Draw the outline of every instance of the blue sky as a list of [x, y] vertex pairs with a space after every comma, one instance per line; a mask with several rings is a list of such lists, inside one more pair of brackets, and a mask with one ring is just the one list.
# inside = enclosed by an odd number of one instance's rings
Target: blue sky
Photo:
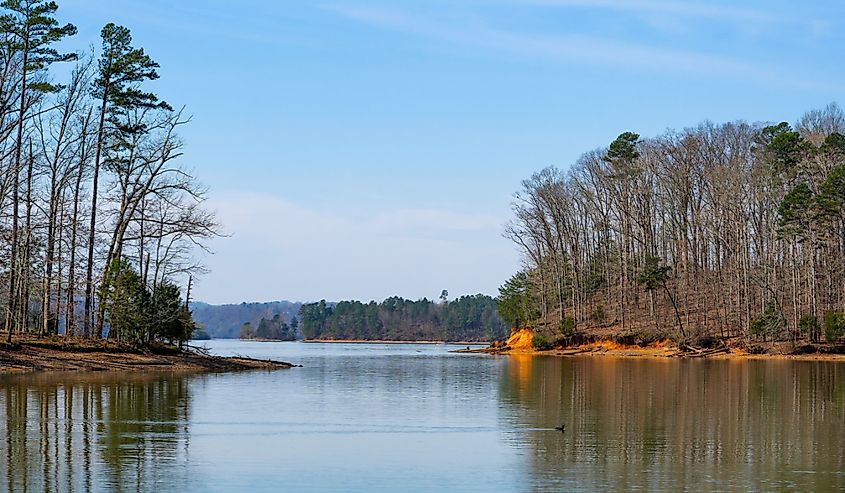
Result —
[[649, 135], [707, 120], [794, 121], [803, 111], [845, 100], [845, 3], [838, 1], [693, 2], [681, 0], [475, 0], [298, 2], [258, 1], [62, 0], [58, 16], [79, 26], [75, 47], [98, 43], [99, 28], [108, 21], [124, 24], [162, 68], [153, 88], [174, 106], [186, 105], [194, 121], [182, 133], [187, 144], [185, 160], [210, 188], [209, 205], [217, 210], [230, 236], [214, 241], [207, 263], [212, 271], [198, 282], [196, 298], [216, 303], [250, 300], [380, 299], [392, 295], [433, 298], [446, 288], [453, 295], [496, 292], [497, 286], [521, 264], [515, 248], [501, 236], [512, 194], [526, 176], [547, 165], [568, 166], [584, 152], [606, 144], [625, 129]]

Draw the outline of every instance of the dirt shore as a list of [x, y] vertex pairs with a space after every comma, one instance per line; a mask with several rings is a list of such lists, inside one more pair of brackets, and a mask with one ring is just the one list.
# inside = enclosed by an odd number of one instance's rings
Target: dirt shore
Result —
[[306, 339], [301, 342], [310, 343], [337, 343], [360, 344], [439, 344], [462, 345], [469, 345], [471, 346], [486, 345], [490, 342], [480, 341], [431, 341], [427, 340], [423, 341], [408, 341], [386, 340], [340, 340], [318, 339]]
[[515, 333], [504, 343], [483, 348], [465, 349], [452, 351], [458, 353], [515, 354], [525, 354], [573, 357], [623, 357], [646, 358], [690, 358], [732, 360], [788, 360], [811, 361], [838, 361], [845, 362], [845, 356], [841, 347], [820, 344], [797, 346], [787, 343], [749, 345], [739, 344], [727, 344], [712, 348], [696, 348], [688, 347], [680, 348], [671, 340], [662, 340], [645, 344], [621, 344], [612, 340], [600, 340], [589, 343], [539, 350], [532, 347], [530, 333], [522, 330]]
[[111, 342], [107, 344], [103, 342], [78, 339], [67, 340], [58, 338], [36, 339], [15, 338], [12, 345], [0, 344], [0, 374], [5, 373], [37, 372], [44, 371], [113, 371], [117, 370], [146, 371], [224, 372], [260, 369], [267, 370], [292, 368], [292, 364], [278, 361], [253, 359], [244, 357], [224, 357], [208, 355], [193, 351], [179, 351], [172, 348], [159, 350], [152, 352], [143, 352]]

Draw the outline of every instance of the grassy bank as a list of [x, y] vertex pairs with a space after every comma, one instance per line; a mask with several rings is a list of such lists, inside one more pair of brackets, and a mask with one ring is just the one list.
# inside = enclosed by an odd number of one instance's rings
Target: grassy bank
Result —
[[199, 371], [218, 372], [260, 369], [280, 369], [293, 367], [289, 363], [240, 357], [225, 357], [208, 355], [196, 349], [181, 350], [175, 346], [159, 345], [143, 350], [115, 341], [108, 341], [61, 337], [39, 338], [28, 336], [13, 337], [12, 344], [0, 344], [0, 373], [51, 371]]

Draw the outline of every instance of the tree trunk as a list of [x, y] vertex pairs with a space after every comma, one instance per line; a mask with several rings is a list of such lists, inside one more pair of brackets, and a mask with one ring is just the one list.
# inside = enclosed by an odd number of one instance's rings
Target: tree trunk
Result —
[[23, 140], [23, 129], [26, 109], [27, 67], [29, 60], [29, 38], [27, 29], [24, 41], [20, 90], [19, 96], [20, 100], [17, 127], [17, 132], [15, 149], [13, 177], [13, 207], [9, 277], [9, 295], [5, 325], [7, 333], [7, 342], [12, 343], [12, 332], [18, 328], [17, 287], [17, 264], [18, 246], [19, 182], [20, 164]]
[[90, 331], [92, 337], [96, 338], [100, 338], [103, 334], [94, 332], [91, 318], [92, 312], [93, 288], [93, 269], [94, 251], [96, 236], [97, 199], [98, 189], [98, 181], [104, 136], [105, 117], [107, 102], [108, 82], [103, 90], [100, 111], [92, 183], [92, 190], [90, 228], [88, 242], [88, 255], [86, 269], [86, 283], [84, 307], [84, 325], [86, 332]]

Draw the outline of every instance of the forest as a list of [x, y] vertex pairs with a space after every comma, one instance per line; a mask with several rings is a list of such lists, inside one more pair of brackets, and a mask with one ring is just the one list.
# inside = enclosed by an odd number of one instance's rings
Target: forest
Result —
[[103, 26], [97, 48], [61, 52], [58, 46], [91, 46], [93, 39], [74, 40], [76, 26], [59, 20], [57, 3], [49, 1], [5, 0], [0, 8], [0, 211], [0, 300], [6, 341], [12, 342], [13, 334], [56, 335], [118, 339], [134, 345], [147, 345], [156, 340], [185, 341], [195, 327], [188, 306], [192, 277], [204, 269], [194, 256], [221, 230], [214, 215], [203, 207], [206, 190], [184, 163], [179, 130], [191, 121], [184, 109], [173, 106], [146, 87], [159, 77], [159, 64], [133, 41], [129, 28], [111, 23]]
[[442, 341], [491, 341], [501, 339], [507, 335], [507, 327], [497, 313], [495, 299], [485, 295], [463, 296], [448, 302], [444, 291], [439, 303], [425, 298], [415, 301], [393, 296], [381, 302], [342, 301], [332, 306], [323, 301], [303, 305], [300, 310], [300, 331], [304, 339], [339, 340]]
[[845, 331], [845, 115], [840, 106], [834, 104], [807, 112], [794, 123], [761, 124], [738, 121], [718, 124], [710, 122], [648, 138], [625, 131], [606, 147], [588, 152], [566, 171], [550, 166], [525, 179], [513, 199], [513, 217], [505, 231], [522, 252], [524, 268], [500, 287], [499, 313], [510, 325], [535, 328], [548, 340], [561, 340], [578, 333], [667, 337], [683, 341], [714, 337], [777, 341], [838, 342]]
[[262, 318], [255, 327], [251, 322], [247, 322], [242, 325], [239, 332], [239, 339], [256, 340], [292, 341], [297, 339], [299, 322], [295, 315], [288, 324], [280, 314], [276, 314], [271, 318]]

